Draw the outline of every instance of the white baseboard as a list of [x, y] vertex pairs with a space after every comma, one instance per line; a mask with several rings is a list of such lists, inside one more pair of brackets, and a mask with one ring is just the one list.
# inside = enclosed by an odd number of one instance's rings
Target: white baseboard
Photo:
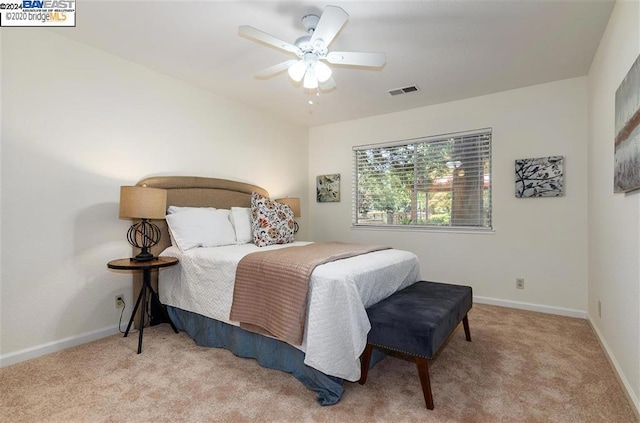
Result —
[[633, 390], [629, 382], [625, 376], [620, 366], [601, 333], [590, 317], [589, 316], [588, 321], [606, 354], [607, 358], [612, 366], [615, 374], [619, 381], [635, 414], [637, 420], [640, 422], [640, 400]]
[[119, 333], [119, 326], [112, 326], [106, 328], [93, 331], [51, 342], [0, 356], [0, 368], [42, 356], [48, 354], [93, 341]]
[[487, 297], [474, 296], [474, 302], [491, 305], [534, 311], [545, 313], [565, 316], [586, 319], [588, 318], [586, 311], [537, 304], [508, 300], [498, 299]]

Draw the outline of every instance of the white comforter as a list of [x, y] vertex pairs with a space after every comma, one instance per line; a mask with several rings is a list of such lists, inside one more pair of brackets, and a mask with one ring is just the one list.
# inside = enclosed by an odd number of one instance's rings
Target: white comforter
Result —
[[[305, 364], [326, 374], [352, 381], [358, 380], [360, 376], [359, 358], [366, 345], [366, 338], [370, 327], [365, 308], [420, 279], [419, 263], [415, 254], [405, 251], [391, 249], [378, 251], [317, 266], [311, 277], [305, 333], [302, 346], [294, 346], [305, 353]], [[183, 253], [176, 247], [169, 247], [160, 255], [175, 257], [180, 260], [180, 265], [164, 269], [159, 274], [159, 292], [162, 303], [235, 325], [239, 323], [229, 321], [236, 267], [242, 257], [251, 252], [309, 244], [303, 241], [290, 244], [258, 248], [254, 244], [233, 245], [211, 248], [195, 248]]]

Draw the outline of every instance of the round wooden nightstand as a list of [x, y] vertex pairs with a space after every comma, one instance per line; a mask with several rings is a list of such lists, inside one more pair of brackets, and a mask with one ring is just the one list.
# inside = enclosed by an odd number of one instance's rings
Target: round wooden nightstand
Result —
[[158, 257], [147, 261], [137, 261], [131, 258], [118, 259], [108, 262], [107, 267], [111, 269], [124, 270], [143, 270], [143, 281], [142, 288], [138, 297], [125, 332], [124, 337], [127, 337], [134, 319], [137, 309], [141, 305], [140, 321], [138, 347], [137, 353], [140, 354], [142, 350], [142, 344], [144, 324], [144, 317], [146, 313], [147, 301], [143, 300], [147, 298], [147, 289], [151, 294], [151, 301], [154, 301], [160, 310], [162, 311], [175, 332], [179, 332], [169, 317], [167, 311], [161, 304], [158, 295], [150, 283], [152, 270], [172, 266], [178, 264], [179, 260], [172, 257]]

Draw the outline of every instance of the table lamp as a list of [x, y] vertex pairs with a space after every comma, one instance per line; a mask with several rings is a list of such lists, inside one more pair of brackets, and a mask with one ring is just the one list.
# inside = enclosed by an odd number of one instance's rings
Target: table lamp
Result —
[[140, 222], [134, 223], [128, 231], [127, 236], [128, 241], [133, 247], [141, 249], [140, 253], [131, 259], [135, 261], [149, 261], [155, 258], [149, 249], [159, 242], [161, 235], [159, 227], [153, 223], [149, 222], [149, 219], [164, 219], [166, 214], [166, 204], [167, 192], [163, 189], [134, 186], [121, 186], [120, 193], [120, 205], [119, 214], [121, 218], [140, 219]]

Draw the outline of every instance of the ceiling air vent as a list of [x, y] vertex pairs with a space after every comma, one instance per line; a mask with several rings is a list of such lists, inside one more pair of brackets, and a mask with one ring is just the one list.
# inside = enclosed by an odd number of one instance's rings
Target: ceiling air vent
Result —
[[419, 91], [419, 88], [415, 85], [397, 89], [389, 90], [388, 93], [392, 96]]

